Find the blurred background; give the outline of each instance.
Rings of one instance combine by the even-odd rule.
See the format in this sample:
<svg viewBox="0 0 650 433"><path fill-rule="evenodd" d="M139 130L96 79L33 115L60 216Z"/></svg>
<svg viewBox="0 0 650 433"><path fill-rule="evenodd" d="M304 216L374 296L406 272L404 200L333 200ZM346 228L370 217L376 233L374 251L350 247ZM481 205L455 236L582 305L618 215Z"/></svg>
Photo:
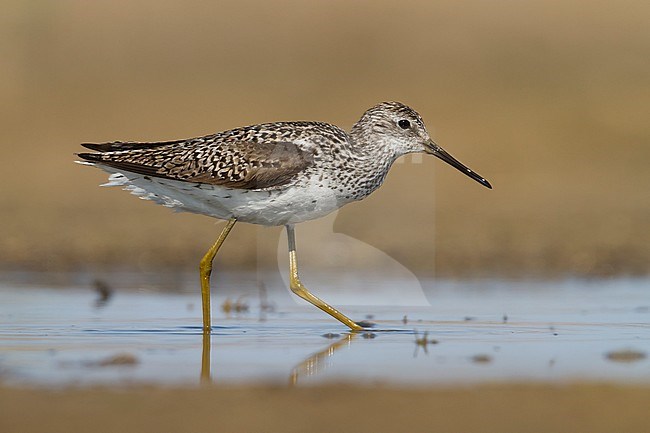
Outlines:
<svg viewBox="0 0 650 433"><path fill-rule="evenodd" d="M383 187L366 200L346 206L332 217L298 226L298 245L307 267L344 263L346 268L379 269L383 262L365 251L380 251L419 275L464 276L577 276L644 275L650 273L650 3L639 1L359 1L193 2L171 1L4 1L0 18L0 270L193 270L221 228L205 216L173 213L116 189L97 188L107 177L102 171L73 164L80 143L120 140L153 141L198 136L253 123L283 120L323 120L349 129L366 109L382 100L400 100L419 111L436 141L494 185L492 192L430 156L408 156L395 165ZM278 252L287 253L279 229L238 224L218 259L220 266L236 269L276 266ZM344 235L348 249L335 242Z"/></svg>

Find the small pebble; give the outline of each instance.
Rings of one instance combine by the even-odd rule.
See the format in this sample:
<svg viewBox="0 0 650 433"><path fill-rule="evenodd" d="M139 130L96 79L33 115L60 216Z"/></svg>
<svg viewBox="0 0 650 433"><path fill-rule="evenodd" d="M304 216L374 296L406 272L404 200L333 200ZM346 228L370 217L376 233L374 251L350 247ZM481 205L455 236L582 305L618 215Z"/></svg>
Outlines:
<svg viewBox="0 0 650 433"><path fill-rule="evenodd" d="M627 349L626 350L611 351L605 354L606 359L614 362L629 363L636 362L645 359L647 356L645 352L636 351L636 350Z"/></svg>
<svg viewBox="0 0 650 433"><path fill-rule="evenodd" d="M91 361L83 362L83 365L87 367L99 367L122 366L133 366L138 365L139 361L137 357L131 354L124 353L114 355L95 361Z"/></svg>
<svg viewBox="0 0 650 433"><path fill-rule="evenodd" d="M492 361L492 357L490 355L484 354L479 354L472 356L471 360L472 362L482 364L489 363Z"/></svg>
<svg viewBox="0 0 650 433"><path fill-rule="evenodd" d="M328 339L334 339L340 337L340 334L336 333L326 333L321 336Z"/></svg>
<svg viewBox="0 0 650 433"><path fill-rule="evenodd" d="M355 323L364 328L370 328L376 326L376 324L367 320L363 320Z"/></svg>

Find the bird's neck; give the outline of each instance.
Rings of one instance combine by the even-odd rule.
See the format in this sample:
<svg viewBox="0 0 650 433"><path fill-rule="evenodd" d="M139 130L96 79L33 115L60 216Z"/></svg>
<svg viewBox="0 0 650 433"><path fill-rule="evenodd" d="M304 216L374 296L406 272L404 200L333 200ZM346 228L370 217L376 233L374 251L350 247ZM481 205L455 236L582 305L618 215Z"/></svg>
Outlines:
<svg viewBox="0 0 650 433"><path fill-rule="evenodd" d="M353 128L349 136L350 137L349 146L345 149L343 157L344 165L351 170L346 170L340 171L340 176L353 176L355 188L354 199L357 200L364 198L382 185L390 168L396 159L400 156L395 153L391 146L384 142L381 138L371 134L367 134L357 129Z"/></svg>
<svg viewBox="0 0 650 433"><path fill-rule="evenodd" d="M396 153L393 146L386 142L385 135L376 133L371 129L357 122L353 127L349 134L350 140L350 145L349 149L351 159L356 165L365 167L369 170L376 172L387 172L395 161L401 155Z"/></svg>

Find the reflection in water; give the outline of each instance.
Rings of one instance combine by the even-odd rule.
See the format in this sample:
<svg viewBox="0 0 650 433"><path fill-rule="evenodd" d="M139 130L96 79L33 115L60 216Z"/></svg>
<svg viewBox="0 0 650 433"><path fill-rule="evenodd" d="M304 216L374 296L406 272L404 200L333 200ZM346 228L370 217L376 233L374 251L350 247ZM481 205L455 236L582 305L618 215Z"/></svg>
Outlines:
<svg viewBox="0 0 650 433"><path fill-rule="evenodd" d="M305 377L313 376L323 371L329 365L325 361L334 355L337 351L343 347L348 347L355 338L360 337L366 339L371 339L376 337L375 332L386 332L390 333L399 332L403 330L383 329L372 332L362 332L364 333L352 332L342 334L342 337L327 346L323 349L310 355L291 370L290 377L290 385L297 385L299 376ZM202 336L202 354L200 380L200 384L207 384L212 383L211 372L211 333L203 331ZM416 330L416 345L424 348L426 353L426 344L437 344L436 340L427 338L426 331L423 338L419 339ZM341 334L324 334L323 336L328 338L337 337Z"/></svg>
<svg viewBox="0 0 650 433"><path fill-rule="evenodd" d="M113 296L113 290L108 283L100 279L96 279L93 283L94 288L98 296L94 304L95 308L100 309L105 307Z"/></svg>
<svg viewBox="0 0 650 433"><path fill-rule="evenodd" d="M432 344L438 344L437 340L428 338L428 331L425 330L421 338L417 330L414 330L415 338L415 345L416 345L413 357L417 357L420 346L423 348L424 353L428 355L427 345Z"/></svg>
<svg viewBox="0 0 650 433"><path fill-rule="evenodd" d="M211 382L211 344L210 331L204 329L202 333L202 359L201 366L200 381L203 385Z"/></svg>
<svg viewBox="0 0 650 433"><path fill-rule="evenodd" d="M355 333L348 333L338 340L330 344L326 348L311 355L292 369L290 377L290 384L293 385L297 384L299 376L312 376L323 370L326 366L324 360L334 355L335 352L342 347L349 346L350 342L358 335ZM211 384L211 334L207 331L203 331L202 336L202 354L200 380L200 384Z"/></svg>
<svg viewBox="0 0 650 433"><path fill-rule="evenodd" d="M296 385L298 381L299 376L311 376L315 375L324 369L327 365L324 361L334 355L335 352L342 347L346 347L350 345L351 341L359 334L355 333L347 333L340 339L329 345L324 349L311 355L293 368L290 377L290 385Z"/></svg>

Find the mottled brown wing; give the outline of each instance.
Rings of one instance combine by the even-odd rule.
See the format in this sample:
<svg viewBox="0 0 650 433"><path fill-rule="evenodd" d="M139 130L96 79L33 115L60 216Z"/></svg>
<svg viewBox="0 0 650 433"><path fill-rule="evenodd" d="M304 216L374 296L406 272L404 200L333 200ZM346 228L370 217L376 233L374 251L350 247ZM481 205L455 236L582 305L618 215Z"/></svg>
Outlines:
<svg viewBox="0 0 650 433"><path fill-rule="evenodd" d="M126 146L116 143L110 144L119 151L106 151L102 153L82 153L77 155L85 160L134 173L155 177L201 183L248 190L279 187L286 184L299 173L313 164L313 153L304 150L293 142L269 142L213 141L215 137L211 136L182 142L173 142L168 145L156 144L150 147L146 144L128 143L129 150L123 150ZM98 149L104 150L108 146L94 145Z"/></svg>
<svg viewBox="0 0 650 433"><path fill-rule="evenodd" d="M196 172L194 164L185 165L189 173L186 179L190 181L243 189L266 189L285 185L300 172L308 168L313 162L313 154L303 150L295 144L290 142L256 143L245 142L247 143L238 142L236 148L230 148L211 160L208 166Z"/></svg>

